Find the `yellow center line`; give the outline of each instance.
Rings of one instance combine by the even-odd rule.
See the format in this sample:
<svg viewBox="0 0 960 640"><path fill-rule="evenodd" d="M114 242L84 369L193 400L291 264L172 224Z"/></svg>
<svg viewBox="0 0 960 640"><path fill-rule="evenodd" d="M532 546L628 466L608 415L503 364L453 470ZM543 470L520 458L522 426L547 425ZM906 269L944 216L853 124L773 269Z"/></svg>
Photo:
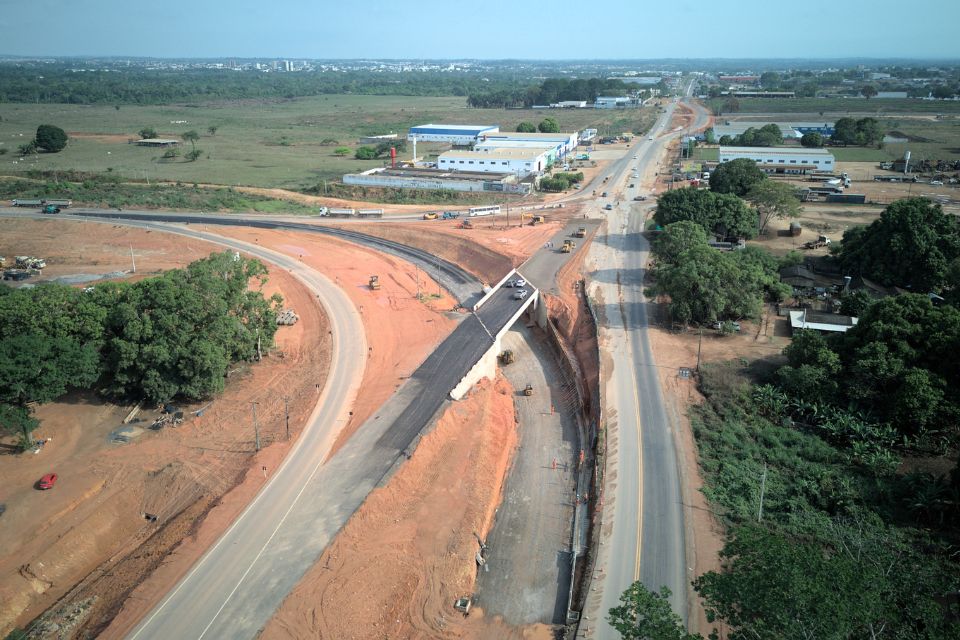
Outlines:
<svg viewBox="0 0 960 640"><path fill-rule="evenodd" d="M638 491L637 498L638 504L637 527L637 539L636 554L634 572L634 581L639 580L640 576L641 553L643 510L643 462L642 439L642 432L640 416L640 403L637 388L636 370L632 363L636 361L631 358L631 374L633 383L634 409L636 419L637 439L637 451L638 463L637 467L638 481Z"/></svg>

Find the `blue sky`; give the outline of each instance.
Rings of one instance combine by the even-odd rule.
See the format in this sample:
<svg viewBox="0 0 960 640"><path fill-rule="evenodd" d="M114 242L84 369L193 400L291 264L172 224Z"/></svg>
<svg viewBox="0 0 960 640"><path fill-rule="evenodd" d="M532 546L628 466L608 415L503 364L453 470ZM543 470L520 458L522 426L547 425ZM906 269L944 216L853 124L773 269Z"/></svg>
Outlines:
<svg viewBox="0 0 960 640"><path fill-rule="evenodd" d="M0 55L101 55L175 57L410 58L557 59L649 58L890 57L960 58L960 41L955 34L960 22L960 0L807 0L792 3L773 0L598 0L575 2L568 0L527 1L477 0L260 0L0 0Z"/></svg>

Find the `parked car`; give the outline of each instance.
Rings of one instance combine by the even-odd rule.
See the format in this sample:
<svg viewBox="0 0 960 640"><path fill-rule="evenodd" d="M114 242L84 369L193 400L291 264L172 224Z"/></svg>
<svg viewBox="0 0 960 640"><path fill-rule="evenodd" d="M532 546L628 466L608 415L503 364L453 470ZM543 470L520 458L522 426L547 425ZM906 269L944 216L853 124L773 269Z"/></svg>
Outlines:
<svg viewBox="0 0 960 640"><path fill-rule="evenodd" d="M528 292L526 289L520 289L513 294L513 298L516 300L522 300L527 296Z"/></svg>
<svg viewBox="0 0 960 640"><path fill-rule="evenodd" d="M601 193L601 197L605 197L604 198L608 196L608 193L605 191Z"/></svg>
<svg viewBox="0 0 960 640"><path fill-rule="evenodd" d="M516 286L516 280L508 280L504 285L505 287L512 288Z"/></svg>
<svg viewBox="0 0 960 640"><path fill-rule="evenodd" d="M55 473L48 473L41 478L38 483L38 488L41 490L47 490L53 488L59 476Z"/></svg>
<svg viewBox="0 0 960 640"><path fill-rule="evenodd" d="M516 280L515 281L515 286L518 287L525 287L527 283L526 279L520 278Z"/></svg>
<svg viewBox="0 0 960 640"><path fill-rule="evenodd" d="M613 205L608 203L608 204L605 205L604 209L607 210L611 210L613 209Z"/></svg>
<svg viewBox="0 0 960 640"><path fill-rule="evenodd" d="M740 323L735 321L726 321L724 322L718 321L711 323L711 328L718 330L722 329L725 324L731 325L734 331L739 332L741 328Z"/></svg>
<svg viewBox="0 0 960 640"><path fill-rule="evenodd" d="M642 195L638 195L633 198L634 201L644 201L647 199L646 196Z"/></svg>
<svg viewBox="0 0 960 640"><path fill-rule="evenodd" d="M939 180L931 180L929 184L932 186L943 186L943 182Z"/></svg>

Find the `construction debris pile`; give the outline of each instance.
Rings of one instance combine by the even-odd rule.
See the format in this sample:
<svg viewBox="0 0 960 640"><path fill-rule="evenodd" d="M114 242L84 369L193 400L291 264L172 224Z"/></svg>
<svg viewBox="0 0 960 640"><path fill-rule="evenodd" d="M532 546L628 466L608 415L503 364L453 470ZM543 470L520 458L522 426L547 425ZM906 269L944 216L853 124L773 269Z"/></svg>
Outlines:
<svg viewBox="0 0 960 640"><path fill-rule="evenodd" d="M276 320L277 324L283 326L293 326L299 319L299 317L293 309L288 309L278 313Z"/></svg>

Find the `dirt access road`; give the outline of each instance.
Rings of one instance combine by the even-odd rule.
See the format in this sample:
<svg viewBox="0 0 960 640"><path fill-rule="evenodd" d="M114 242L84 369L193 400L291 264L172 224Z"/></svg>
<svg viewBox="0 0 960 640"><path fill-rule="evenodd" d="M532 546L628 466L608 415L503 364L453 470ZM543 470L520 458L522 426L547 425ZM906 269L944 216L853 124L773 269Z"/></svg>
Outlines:
<svg viewBox="0 0 960 640"><path fill-rule="evenodd" d="M578 452L576 390L560 385L561 376L553 354L549 351L542 332L516 325L503 339L503 348L513 350L515 363L501 366L503 374L518 391L514 396L519 434L519 446L506 480L502 503L498 508L493 528L487 539L486 565L481 569L477 583L476 603L487 616L499 617L506 623L516 627L537 623L562 626L566 624L567 603L571 578L571 546L576 483L576 469ZM531 383L534 390L532 397L523 396L519 391Z"/></svg>
<svg viewBox="0 0 960 640"><path fill-rule="evenodd" d="M56 538L58 527L69 527L73 534L97 544L76 546L53 563L56 548L40 559L46 569L40 580L54 579L53 588L42 588L13 571L6 574L33 599L24 621L104 560L112 557L106 577L76 595L91 594L118 607L128 589L140 584L153 567L164 561L128 602L121 618L132 624L140 612L163 595L242 510L263 483L262 465L272 473L286 451L283 396L290 396L292 434L296 435L320 392L314 385L326 370L326 362L318 373L299 368L293 378L235 375L227 390L201 418L162 435L184 435L173 442L155 443L145 437L119 451L108 451L111 474L107 489L76 503L74 515L96 510L96 519L61 518L51 529L51 522L23 523L23 530L40 530ZM455 323L440 310L454 306L449 296L416 302L416 273L412 265L345 243L261 230L255 240L296 255L340 281L352 301L359 308L371 346L364 399L354 407L354 421L345 426L341 438L380 404ZM135 251L140 275L182 265L220 247L158 232L136 230L111 224L72 223L46 218L39 220L4 220L3 240L12 243L3 253L30 253L47 257L51 264L43 276L108 273L129 267L131 245ZM171 494L171 482L184 481L173 493L177 496L192 495L193 487L202 486L205 508L190 507L191 522L203 522L199 529L169 526L164 533L166 548L178 547L174 556L139 553L155 559L150 566L131 567L121 559L116 545L132 539L116 518L143 528L140 511L159 512L154 500L142 506L138 491L143 483L127 477L164 469L150 485L154 492ZM286 271L273 269L271 284L289 281L292 289L280 291L301 316L301 323L278 332L278 347L286 357L279 363L268 359L251 371L256 374L272 366L301 364L328 339L327 326L317 320L315 298L305 294ZM122 417L70 402L59 415L70 422L81 447L107 446L106 437ZM261 400L257 410L265 449L254 459L248 404L229 400L235 390L243 400ZM69 459L68 436L59 430L39 433L53 436L55 448ZM365 283L370 272L389 273L380 292L370 292ZM57 463L62 478L78 488L85 486L73 472ZM314 329L317 337L301 344L290 337ZM119 487L136 494L128 501L110 498ZM395 333L378 329L385 326L395 327L400 335L414 336L400 344ZM242 484L218 501L223 491L245 477ZM420 272L420 285L436 287ZM53 497L66 490L63 484L47 495ZM301 407L299 388L303 386L307 399ZM94 432L90 425L102 423L101 431ZM48 445L39 460L55 449ZM60 429L53 419L44 426ZM3 520L12 524L12 509ZM72 574L61 571L65 564L71 567ZM129 587L117 584L126 576ZM212 503L218 506L203 517ZM47 405L41 411L53 409L59 405ZM226 413L225 407L240 407ZM230 461L238 466L230 472Z"/></svg>

